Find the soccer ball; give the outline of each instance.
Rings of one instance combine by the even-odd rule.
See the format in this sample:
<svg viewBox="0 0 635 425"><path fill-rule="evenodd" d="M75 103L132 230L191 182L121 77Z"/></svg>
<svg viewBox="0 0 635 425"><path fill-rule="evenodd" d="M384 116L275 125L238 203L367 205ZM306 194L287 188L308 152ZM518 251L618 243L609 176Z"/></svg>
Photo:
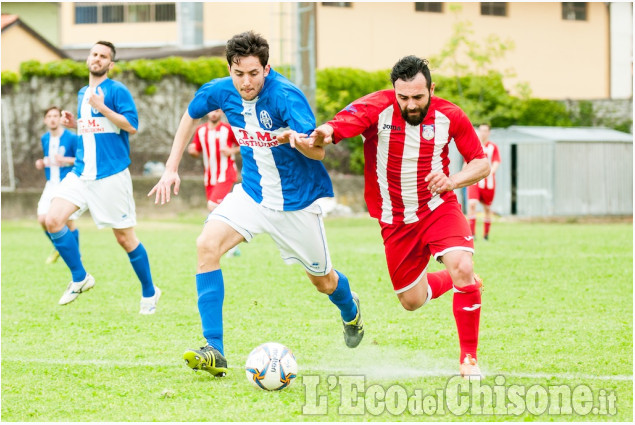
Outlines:
<svg viewBox="0 0 635 425"><path fill-rule="evenodd" d="M293 354L287 347L281 344L273 342L269 342L260 345L251 351L248 357L245 368L247 378L254 387L266 390L280 390L289 386L296 377L298 368L297 363Z"/></svg>

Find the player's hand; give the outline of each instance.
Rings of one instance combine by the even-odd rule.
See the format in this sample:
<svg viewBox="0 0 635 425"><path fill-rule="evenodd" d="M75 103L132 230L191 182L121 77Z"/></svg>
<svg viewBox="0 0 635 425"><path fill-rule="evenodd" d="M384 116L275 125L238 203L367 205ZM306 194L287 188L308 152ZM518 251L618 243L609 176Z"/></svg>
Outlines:
<svg viewBox="0 0 635 425"><path fill-rule="evenodd" d="M428 189L433 196L456 189L456 185L453 179L449 177L443 173L439 172L435 172L427 175L424 181L428 182Z"/></svg>
<svg viewBox="0 0 635 425"><path fill-rule="evenodd" d="M296 148L296 143L301 143L301 138L305 138L307 135L302 133L298 133L293 130L287 130L276 136L276 141L280 144L284 144L289 143L292 148Z"/></svg>
<svg viewBox="0 0 635 425"><path fill-rule="evenodd" d="M69 128L76 128L76 123L74 115L71 112L64 110L61 113L61 119L60 121L63 126Z"/></svg>
<svg viewBox="0 0 635 425"><path fill-rule="evenodd" d="M188 154L192 155L190 156L198 157L200 153L197 151L196 146L194 143L190 143L187 148Z"/></svg>
<svg viewBox="0 0 635 425"><path fill-rule="evenodd" d="M40 170L44 168L45 168L44 160L42 159L38 159L35 161L35 165L36 169Z"/></svg>
<svg viewBox="0 0 635 425"><path fill-rule="evenodd" d="M149 197L155 194L155 205L159 204L163 205L168 202L170 202L171 190L173 184L174 186L174 195L178 195L179 190L180 186L180 179L177 171L170 171L166 170L157 184L150 191L147 196Z"/></svg>
<svg viewBox="0 0 635 425"><path fill-rule="evenodd" d="M332 143L332 136L334 132L333 128L327 124L323 124L315 129L309 136L308 141L309 147L317 146L318 147L327 145Z"/></svg>
<svg viewBox="0 0 635 425"><path fill-rule="evenodd" d="M231 148L226 146L220 146L219 150L221 154L228 157L232 155L233 152Z"/></svg>
<svg viewBox="0 0 635 425"><path fill-rule="evenodd" d="M95 91L96 92L93 92L89 98L88 102L90 106L97 110L97 111L102 112L103 109L105 105L104 103L104 99L105 97L101 87L97 87Z"/></svg>

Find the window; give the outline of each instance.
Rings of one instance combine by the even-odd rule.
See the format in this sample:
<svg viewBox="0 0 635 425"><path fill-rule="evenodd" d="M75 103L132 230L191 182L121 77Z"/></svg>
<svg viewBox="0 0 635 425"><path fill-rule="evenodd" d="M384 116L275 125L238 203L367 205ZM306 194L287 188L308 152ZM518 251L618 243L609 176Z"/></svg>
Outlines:
<svg viewBox="0 0 635 425"><path fill-rule="evenodd" d="M97 13L98 9L96 5L75 5L75 23L78 24L97 23Z"/></svg>
<svg viewBox="0 0 635 425"><path fill-rule="evenodd" d="M124 5L107 5L109 6L104 5L102 8L102 23L117 23L124 22Z"/></svg>
<svg viewBox="0 0 635 425"><path fill-rule="evenodd" d="M335 7L341 7L350 8L352 4L351 2L322 2L322 6Z"/></svg>
<svg viewBox="0 0 635 425"><path fill-rule="evenodd" d="M128 7L128 22L151 22L151 5L147 4L129 4Z"/></svg>
<svg viewBox="0 0 635 425"><path fill-rule="evenodd" d="M571 20L586 21L587 17L587 2L562 2L562 20Z"/></svg>
<svg viewBox="0 0 635 425"><path fill-rule="evenodd" d="M481 2L481 15L498 16L507 16L507 2Z"/></svg>
<svg viewBox="0 0 635 425"><path fill-rule="evenodd" d="M439 2L415 2L415 11L422 12L429 12L442 13L443 11L443 3Z"/></svg>
<svg viewBox="0 0 635 425"><path fill-rule="evenodd" d="M80 24L142 22L172 22L176 20L176 10L175 3L77 3L75 6L75 23Z"/></svg>
<svg viewBox="0 0 635 425"><path fill-rule="evenodd" d="M155 21L161 22L168 21L175 21L176 12L174 3L165 3L161 4L155 4Z"/></svg>

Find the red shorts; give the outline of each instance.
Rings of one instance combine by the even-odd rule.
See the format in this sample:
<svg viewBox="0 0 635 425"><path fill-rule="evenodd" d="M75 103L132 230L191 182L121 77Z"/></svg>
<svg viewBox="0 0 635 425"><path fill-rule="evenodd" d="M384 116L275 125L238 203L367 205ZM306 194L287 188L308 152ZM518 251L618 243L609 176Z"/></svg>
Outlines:
<svg viewBox="0 0 635 425"><path fill-rule="evenodd" d="M397 293L404 292L416 284L425 272L431 255L437 260L447 252L455 250L474 252L473 235L457 201L452 202L445 202L417 222L409 224L400 223L388 225L380 222L382 236L384 241L387 265L394 289Z"/></svg>
<svg viewBox="0 0 635 425"><path fill-rule="evenodd" d="M226 182L219 183L215 185L206 186L206 190L207 200L219 204L232 189L234 182L232 181L224 181Z"/></svg>
<svg viewBox="0 0 635 425"><path fill-rule="evenodd" d="M480 188L477 183L468 187L468 200L476 200L488 206L492 204L494 197L495 189Z"/></svg>

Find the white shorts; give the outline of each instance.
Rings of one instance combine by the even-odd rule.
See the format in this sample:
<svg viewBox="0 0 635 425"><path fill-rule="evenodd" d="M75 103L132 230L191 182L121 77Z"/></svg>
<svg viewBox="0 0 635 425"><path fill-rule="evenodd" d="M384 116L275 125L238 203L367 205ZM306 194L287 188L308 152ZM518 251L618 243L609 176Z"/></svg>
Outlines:
<svg viewBox="0 0 635 425"><path fill-rule="evenodd" d="M37 211L37 216L45 215L49 212L50 206L51 201L56 195L60 183L52 183L51 181L47 181L45 185L44 189L38 202ZM69 220L75 220L79 218L82 212L81 210L78 210L69 217Z"/></svg>
<svg viewBox="0 0 635 425"><path fill-rule="evenodd" d="M116 229L122 229L134 227L136 223L135 203L133 197L132 182L129 170L126 169L118 173L99 180L83 180L73 173L69 173L60 184L54 196L67 200L78 207L80 212L90 210L91 215L98 228L110 227Z"/></svg>
<svg viewBox="0 0 635 425"><path fill-rule="evenodd" d="M210 213L207 220L213 219L225 222L239 233L249 242L256 234L265 233L270 235L279 248L281 256L287 264L298 263L304 266L307 272L316 276L323 276L328 274L332 268L322 216L321 208L315 203L302 210L296 211L278 211L267 208L255 202L242 188L242 184L237 184L231 193L229 193L214 211Z"/></svg>

